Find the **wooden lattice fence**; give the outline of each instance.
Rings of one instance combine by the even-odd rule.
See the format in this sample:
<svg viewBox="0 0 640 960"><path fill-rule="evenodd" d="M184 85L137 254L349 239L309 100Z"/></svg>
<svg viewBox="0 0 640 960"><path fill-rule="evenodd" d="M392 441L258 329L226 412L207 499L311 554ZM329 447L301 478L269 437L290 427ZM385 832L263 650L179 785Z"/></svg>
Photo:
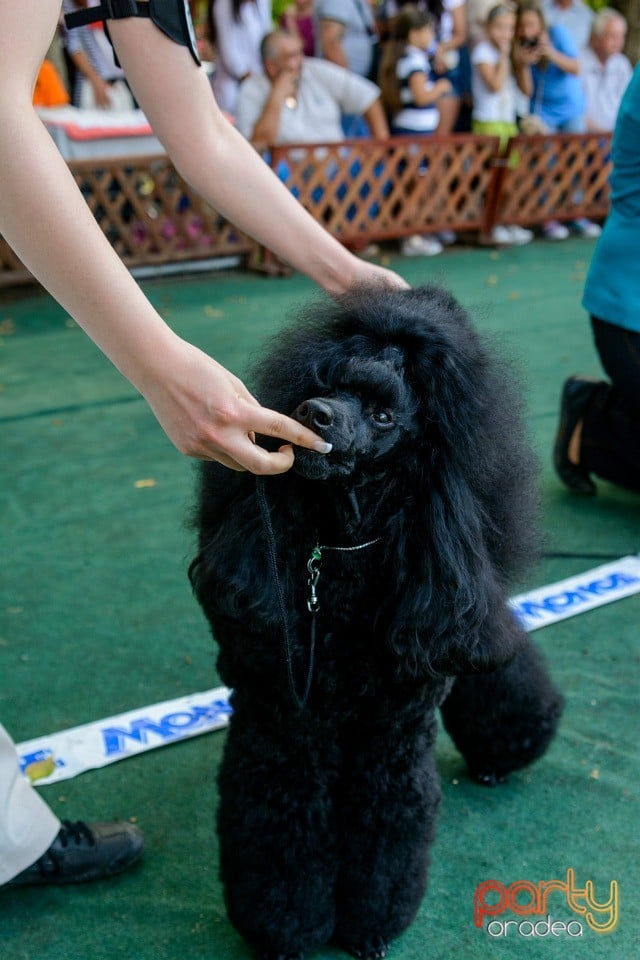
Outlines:
<svg viewBox="0 0 640 960"><path fill-rule="evenodd" d="M387 141L355 140L337 144L296 145L272 148L269 163L288 188L325 228L346 245L360 246L368 242L448 229L476 233L485 240L496 223L534 225L549 219L605 218L609 207L610 135L538 135L513 138L502 153L497 138L462 134L445 137L393 138ZM185 183L165 156L70 161L69 167L96 220L127 267L175 263L233 255L250 256L252 264L276 271L275 259L257 252L257 244L230 224ZM30 274L0 236L0 285L29 280Z"/></svg>
<svg viewBox="0 0 640 960"><path fill-rule="evenodd" d="M154 156L95 160L71 161L69 166L76 182L99 225L115 250L128 267L175 263L250 253L256 246L252 240L235 228L189 187L176 171L167 156ZM0 237L0 283L27 280L31 277L6 242Z"/></svg>
<svg viewBox="0 0 640 960"><path fill-rule="evenodd" d="M443 230L478 230L483 226L485 200L493 174L492 166L499 147L498 138L461 134L456 136L423 138L399 137L384 141L354 140L336 144L279 146L272 150L271 165L278 176L307 209L336 237L348 244Z"/></svg>
<svg viewBox="0 0 640 960"><path fill-rule="evenodd" d="M519 136L510 140L504 158L496 163L496 175L487 203L487 227L497 223L535 225L550 219L573 220L579 217L602 219L606 217L609 207L609 188L611 135L565 134L552 136L544 135Z"/></svg>

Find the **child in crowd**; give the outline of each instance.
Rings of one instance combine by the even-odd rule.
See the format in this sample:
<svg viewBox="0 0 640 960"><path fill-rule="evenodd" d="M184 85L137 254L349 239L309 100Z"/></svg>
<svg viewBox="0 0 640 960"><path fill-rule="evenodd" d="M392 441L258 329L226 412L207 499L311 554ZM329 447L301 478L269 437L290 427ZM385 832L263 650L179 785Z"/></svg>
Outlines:
<svg viewBox="0 0 640 960"><path fill-rule="evenodd" d="M439 120L438 101L452 91L450 81L446 79L434 80L428 53L435 41L435 30L433 18L428 12L420 10L417 6L409 5L403 7L395 21L392 33L386 42L380 69L380 83L382 100L389 117L392 135L431 135L437 130ZM442 242L434 236L415 235L403 240L402 255L415 256L433 256L442 252Z"/></svg>
<svg viewBox="0 0 640 960"><path fill-rule="evenodd" d="M502 2L495 5L488 12L484 26L484 38L477 43L472 52L472 132L479 134L501 137L501 148L506 148L509 138L518 134L516 111L517 87L511 65L512 42L514 37L516 18L514 7L509 3ZM523 245L533 240L533 232L516 225L510 226L499 225L493 228L492 237L494 242L505 245Z"/></svg>

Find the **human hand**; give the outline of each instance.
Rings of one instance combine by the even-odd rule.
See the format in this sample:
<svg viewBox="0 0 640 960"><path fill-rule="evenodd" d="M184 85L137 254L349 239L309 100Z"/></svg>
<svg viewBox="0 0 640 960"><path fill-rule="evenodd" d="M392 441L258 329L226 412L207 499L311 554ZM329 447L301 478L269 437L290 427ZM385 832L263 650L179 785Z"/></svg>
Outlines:
<svg viewBox="0 0 640 960"><path fill-rule="evenodd" d="M446 58L443 51L442 53L438 47L438 49L431 59L433 69L435 73L440 74L447 72L447 67Z"/></svg>
<svg viewBox="0 0 640 960"><path fill-rule="evenodd" d="M411 288L406 280L393 271L379 265L353 255L353 270L349 278L349 282L340 290L333 290L332 293L339 294L349 289L352 285L367 284L379 285L386 288L399 289L407 289Z"/></svg>
<svg viewBox="0 0 640 960"><path fill-rule="evenodd" d="M97 107L103 109L111 109L110 86L97 76L96 78L91 80L91 83L93 88L95 101Z"/></svg>
<svg viewBox="0 0 640 960"><path fill-rule="evenodd" d="M299 81L299 72L284 69L276 78L273 82L272 90L274 95L284 102L290 101L295 102L297 96Z"/></svg>
<svg viewBox="0 0 640 960"><path fill-rule="evenodd" d="M238 378L193 345L176 337L169 347L161 352L159 361L151 361L143 376L142 392L167 436L183 454L200 459L216 461L236 471L248 470L259 475L277 474L288 470L294 462L293 443L326 454L331 447L310 430L286 416L261 406ZM279 438L285 441L278 451L270 452L255 443L256 434Z"/></svg>
<svg viewBox="0 0 640 960"><path fill-rule="evenodd" d="M521 38L514 46L513 54L516 64L521 64L529 67L537 63L540 58L540 53L537 41L534 47L524 43Z"/></svg>
<svg viewBox="0 0 640 960"><path fill-rule="evenodd" d="M538 59L545 57L549 58L554 51L554 49L551 43L548 32L544 31L540 35L535 49Z"/></svg>
<svg viewBox="0 0 640 960"><path fill-rule="evenodd" d="M447 78L443 78L436 81L434 85L434 89L438 98L449 95L453 89L451 82Z"/></svg>

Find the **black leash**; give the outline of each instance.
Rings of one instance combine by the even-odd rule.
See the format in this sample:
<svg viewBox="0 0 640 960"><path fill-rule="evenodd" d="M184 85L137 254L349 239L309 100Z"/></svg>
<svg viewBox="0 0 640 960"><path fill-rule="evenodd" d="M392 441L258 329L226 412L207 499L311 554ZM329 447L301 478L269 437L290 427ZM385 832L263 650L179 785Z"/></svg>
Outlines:
<svg viewBox="0 0 640 960"><path fill-rule="evenodd" d="M299 696L293 666L292 645L286 603L282 588L278 570L276 540L264 488L264 479L256 476L256 494L266 534L268 555L282 624L289 685L294 702L300 711L304 710L308 700L314 671L316 640L316 615L320 607L317 591L322 555L322 551L355 552L379 542L380 537L355 546L333 546L317 544L313 549L307 563L309 593L307 607L311 615L309 659L303 694Z"/></svg>
<svg viewBox="0 0 640 960"><path fill-rule="evenodd" d="M312 631L308 670L302 698L298 694L293 667L291 638L286 604L282 589L278 570L275 535L273 529L269 508L264 489L264 479L256 476L256 494L266 534L267 547L273 583L278 603L284 639L285 654L289 684L293 699L300 712L306 705L310 691L315 657L315 631Z"/></svg>

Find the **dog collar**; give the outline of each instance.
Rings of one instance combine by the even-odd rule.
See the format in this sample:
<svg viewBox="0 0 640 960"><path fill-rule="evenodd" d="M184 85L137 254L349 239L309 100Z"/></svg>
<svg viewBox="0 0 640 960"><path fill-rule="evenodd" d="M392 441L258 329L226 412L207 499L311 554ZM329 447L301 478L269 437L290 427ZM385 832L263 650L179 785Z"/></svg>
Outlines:
<svg viewBox="0 0 640 960"><path fill-rule="evenodd" d="M308 584L310 593L307 602L307 606L309 611L314 615L319 609L319 602L316 589L320 574L320 566L322 558L322 551L353 552L366 548L380 541L379 537L361 544L350 546L335 546L316 544L312 551L307 564L307 570L309 574Z"/></svg>

